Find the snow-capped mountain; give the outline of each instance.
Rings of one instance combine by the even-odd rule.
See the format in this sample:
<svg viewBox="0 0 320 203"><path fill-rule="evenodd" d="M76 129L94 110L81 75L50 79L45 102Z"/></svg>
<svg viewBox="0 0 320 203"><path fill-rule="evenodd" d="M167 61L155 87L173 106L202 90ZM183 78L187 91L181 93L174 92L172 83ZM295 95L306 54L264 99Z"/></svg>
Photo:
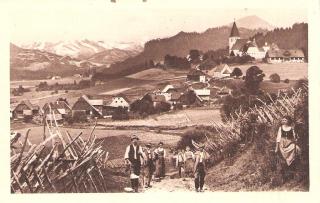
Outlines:
<svg viewBox="0 0 320 203"><path fill-rule="evenodd" d="M142 46L131 42L125 42L107 43L103 41L94 41L85 39L83 40L72 40L68 41L50 42L36 42L29 44L25 44L19 45L25 49L33 49L45 51L59 55L64 56L69 56L75 58L83 59L87 59L94 54L108 50L117 49L132 51L134 53L142 51Z"/></svg>

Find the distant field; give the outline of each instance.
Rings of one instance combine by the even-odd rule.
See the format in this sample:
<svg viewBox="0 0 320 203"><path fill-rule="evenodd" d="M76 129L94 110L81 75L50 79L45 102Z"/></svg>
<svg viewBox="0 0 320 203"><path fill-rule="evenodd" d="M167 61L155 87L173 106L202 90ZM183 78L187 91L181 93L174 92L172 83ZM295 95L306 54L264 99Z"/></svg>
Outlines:
<svg viewBox="0 0 320 203"><path fill-rule="evenodd" d="M127 76L129 78L140 79L155 80L159 80L173 78L186 75L188 71L169 70L164 70L156 68L152 68L152 69L145 70L131 75Z"/></svg>
<svg viewBox="0 0 320 203"><path fill-rule="evenodd" d="M134 120L122 121L113 121L99 122L104 125L123 126L175 126L177 127L181 126L204 125L211 125L213 121L216 122L221 122L220 111L217 109L206 110L192 109L186 109L188 110L183 110L176 112L168 113L160 115L155 115L149 118L145 119Z"/></svg>
<svg viewBox="0 0 320 203"><path fill-rule="evenodd" d="M91 79L89 78L70 77L65 77L67 78L63 78L54 80L50 79L42 80L26 80L14 81L10 81L10 88L16 88L20 86L18 85L22 85L24 87L34 87L40 83L41 82L47 82L49 86L57 83L62 84L68 84L72 83L73 84L75 80L78 84L79 81L84 80Z"/></svg>
<svg viewBox="0 0 320 203"><path fill-rule="evenodd" d="M242 70L243 74L245 75L246 70L252 66L255 65L262 69L266 76L263 80L269 80L269 76L274 73L276 73L280 75L281 80L287 79L292 80L297 80L306 77L308 77L308 63L291 63L293 64L288 63L272 64L261 63L257 64L241 65L232 66L231 69L238 67Z"/></svg>

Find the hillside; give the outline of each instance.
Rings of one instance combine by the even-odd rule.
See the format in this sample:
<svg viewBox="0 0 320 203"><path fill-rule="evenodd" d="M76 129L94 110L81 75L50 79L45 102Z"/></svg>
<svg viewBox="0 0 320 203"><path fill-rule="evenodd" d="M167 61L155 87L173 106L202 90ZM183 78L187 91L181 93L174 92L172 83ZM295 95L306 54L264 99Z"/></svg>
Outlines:
<svg viewBox="0 0 320 203"><path fill-rule="evenodd" d="M142 51L142 47L137 47L134 49L127 49L129 50L123 49L115 48L102 51L95 54L94 54L87 59L88 61L106 64L110 64L115 63L121 61L123 61L128 58L133 57L137 55Z"/></svg>

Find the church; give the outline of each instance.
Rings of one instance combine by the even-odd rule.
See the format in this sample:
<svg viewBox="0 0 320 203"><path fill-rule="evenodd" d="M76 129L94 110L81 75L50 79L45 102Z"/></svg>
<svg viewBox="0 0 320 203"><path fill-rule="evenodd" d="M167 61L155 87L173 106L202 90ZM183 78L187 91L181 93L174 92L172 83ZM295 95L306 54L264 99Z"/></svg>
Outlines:
<svg viewBox="0 0 320 203"><path fill-rule="evenodd" d="M255 39L251 40L247 39L241 39L240 36L239 31L235 22L234 21L229 38L229 55L232 56L239 56L248 55L256 59L261 59L265 58L267 52L270 48L267 44L267 43L262 47L258 47L255 41Z"/></svg>

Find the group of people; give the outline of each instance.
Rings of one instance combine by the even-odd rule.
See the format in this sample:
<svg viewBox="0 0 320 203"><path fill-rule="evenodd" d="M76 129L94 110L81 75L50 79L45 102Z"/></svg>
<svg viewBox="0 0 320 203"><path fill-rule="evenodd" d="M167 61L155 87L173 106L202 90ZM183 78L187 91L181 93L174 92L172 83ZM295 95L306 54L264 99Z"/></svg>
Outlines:
<svg viewBox="0 0 320 203"><path fill-rule="evenodd" d="M141 147L138 143L139 138L136 135L131 138L131 144L127 146L124 158L130 172L131 187L134 192L138 192L140 175L143 175L143 184L146 188L151 187L151 181L154 175L155 180L159 180L165 177L165 165L166 151L163 147L163 143L161 141L153 151L150 143L145 145L145 147ZM184 177L194 177L195 190L198 192L203 192L204 181L206 173L206 167L205 163L207 158L207 154L204 149L204 145L200 145L198 149L194 154L188 145L185 149L179 149L175 157L175 164L181 179L183 176L182 172L184 171ZM277 134L275 152L279 154L285 161L288 170L294 168L296 160L301 151L297 143L298 138L295 132L292 124L293 124L291 117L286 116L281 121L281 125Z"/></svg>
<svg viewBox="0 0 320 203"><path fill-rule="evenodd" d="M204 145L199 145L199 150L194 153L191 150L189 146L187 146L184 151L184 149L179 149L177 154L176 157L176 166L178 169L179 177L182 178L182 170L184 170L185 177L194 177L195 189L198 192L203 192L204 180L206 173L206 169L205 162L207 158L206 152L204 150Z"/></svg>
<svg viewBox="0 0 320 203"><path fill-rule="evenodd" d="M160 142L156 148L152 151L152 144L150 143L145 145L145 147L141 147L138 143L139 139L137 136L132 136L130 145L126 149L124 158L127 167L130 172L130 176L131 188L133 192L138 192L139 186L139 180L141 175L144 187L147 188L151 187L151 181L154 176L155 181L159 181L165 177L165 165L166 151L163 147L163 142ZM187 177L194 177L195 187L196 191L201 192L203 191L204 180L205 176L205 166L206 154L204 150L204 146L200 146L198 151L194 154L188 145L185 150L180 149L175 157L176 161L176 166L179 171L179 177L182 177L182 170L183 168Z"/></svg>
<svg viewBox="0 0 320 203"><path fill-rule="evenodd" d="M138 192L140 175L144 176L143 177L143 184L146 188L151 187L151 182L153 175L157 181L165 177L165 163L166 151L163 147L163 142L160 142L155 150L152 150L152 143L146 144L144 148L139 145L138 142L139 138L136 136L131 137L131 144L126 148L125 157L125 162L130 172L131 187L134 192Z"/></svg>

